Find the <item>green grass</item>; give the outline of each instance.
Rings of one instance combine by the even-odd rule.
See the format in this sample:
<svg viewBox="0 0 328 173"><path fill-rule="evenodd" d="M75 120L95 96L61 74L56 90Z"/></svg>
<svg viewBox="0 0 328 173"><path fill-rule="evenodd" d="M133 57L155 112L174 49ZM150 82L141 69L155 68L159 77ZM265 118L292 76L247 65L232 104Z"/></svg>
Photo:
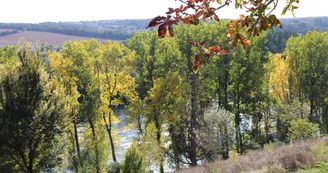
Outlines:
<svg viewBox="0 0 328 173"><path fill-rule="evenodd" d="M315 168L308 169L302 170L300 170L296 173L328 173L328 164L326 163L317 163Z"/></svg>

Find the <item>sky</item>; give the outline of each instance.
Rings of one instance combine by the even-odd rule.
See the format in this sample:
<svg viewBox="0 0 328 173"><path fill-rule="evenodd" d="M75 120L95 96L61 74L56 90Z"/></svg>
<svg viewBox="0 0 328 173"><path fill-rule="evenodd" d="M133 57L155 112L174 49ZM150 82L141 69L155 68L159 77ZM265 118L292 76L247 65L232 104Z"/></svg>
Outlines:
<svg viewBox="0 0 328 173"><path fill-rule="evenodd" d="M164 15L168 8L169 7L175 7L180 6L180 2L173 0L1 0L0 7L0 22L27 23L51 22L68 21L83 21L98 20L121 19L147 19L155 17L159 15ZM300 0L299 8L295 12L297 17L328 16L328 0ZM243 12L235 9L232 5L218 12L219 18L236 18ZM284 4L287 0L279 0L279 7L275 13L279 19ZM284 16L285 17L292 18L291 14Z"/></svg>

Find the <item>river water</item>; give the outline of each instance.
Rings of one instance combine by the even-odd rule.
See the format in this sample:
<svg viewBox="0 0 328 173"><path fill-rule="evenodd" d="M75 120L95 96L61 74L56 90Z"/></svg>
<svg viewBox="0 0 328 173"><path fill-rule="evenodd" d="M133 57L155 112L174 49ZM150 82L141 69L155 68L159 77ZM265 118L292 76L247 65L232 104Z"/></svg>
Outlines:
<svg viewBox="0 0 328 173"><path fill-rule="evenodd" d="M119 144L115 147L117 148L116 155L117 159L119 162L123 161L124 155L124 154L126 151L130 146L134 137L138 137L137 136L138 131L134 129L128 128L128 124L132 123L128 118L127 112L125 109L121 108L117 108L113 110L115 114L120 121L117 123L113 124L113 129L118 132L117 134L119 138ZM112 163L112 159L108 161Z"/></svg>

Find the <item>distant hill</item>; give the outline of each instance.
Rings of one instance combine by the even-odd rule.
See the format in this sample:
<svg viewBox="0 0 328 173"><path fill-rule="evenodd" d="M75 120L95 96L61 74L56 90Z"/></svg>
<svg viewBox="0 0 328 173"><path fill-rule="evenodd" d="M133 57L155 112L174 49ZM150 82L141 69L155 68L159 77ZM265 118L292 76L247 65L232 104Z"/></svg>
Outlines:
<svg viewBox="0 0 328 173"><path fill-rule="evenodd" d="M21 32L24 31L33 31L54 33L67 35L73 36L104 39L119 40L125 40L133 35L134 32L140 31L144 31L146 27L151 19L129 19L125 20L112 20L90 21L68 22L46 22L38 24L14 23L0 23L0 31L7 31L16 30ZM284 31L293 32L297 34L305 34L306 32L315 30L318 31L328 31L328 17L310 17L306 18L280 19L284 29L275 28L276 31ZM13 34L17 34L13 32L11 33L8 32L3 35ZM1 39L1 33L0 36Z"/></svg>
<svg viewBox="0 0 328 173"><path fill-rule="evenodd" d="M305 34L309 31L313 31L326 32L328 31L328 16L324 17L315 17L299 18L281 19L281 23L282 23L283 27L282 29L278 29L276 30L293 32L295 33L304 35Z"/></svg>

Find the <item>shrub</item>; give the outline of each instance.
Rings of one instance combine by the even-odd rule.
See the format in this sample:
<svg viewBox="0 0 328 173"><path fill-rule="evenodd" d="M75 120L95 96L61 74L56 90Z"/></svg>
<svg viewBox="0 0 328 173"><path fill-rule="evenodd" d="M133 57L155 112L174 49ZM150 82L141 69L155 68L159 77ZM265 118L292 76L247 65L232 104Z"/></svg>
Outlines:
<svg viewBox="0 0 328 173"><path fill-rule="evenodd" d="M121 165L119 162L115 162L110 164L109 165L107 169L107 173L120 173Z"/></svg>
<svg viewBox="0 0 328 173"><path fill-rule="evenodd" d="M304 119L297 119L299 120L294 120L291 122L291 126L289 129L288 136L288 140L291 141L297 140L312 139L316 138L319 130L319 128L317 124L314 124L310 122L308 122Z"/></svg>
<svg viewBox="0 0 328 173"><path fill-rule="evenodd" d="M121 171L121 173L145 173L145 169L143 163L143 157L140 155L135 146L131 146L133 147L129 148L125 155L125 158L122 164Z"/></svg>

